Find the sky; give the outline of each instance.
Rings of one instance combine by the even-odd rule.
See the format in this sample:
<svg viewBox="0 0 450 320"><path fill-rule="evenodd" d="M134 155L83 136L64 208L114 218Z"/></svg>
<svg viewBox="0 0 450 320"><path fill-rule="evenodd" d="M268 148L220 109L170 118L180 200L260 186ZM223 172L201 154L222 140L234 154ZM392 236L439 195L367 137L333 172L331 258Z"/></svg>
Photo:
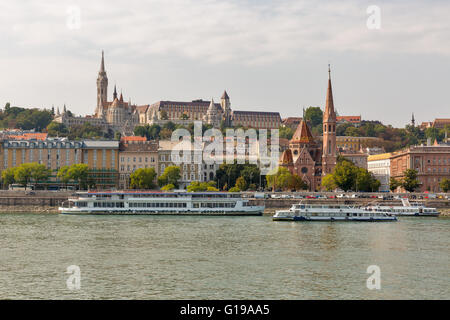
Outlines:
<svg viewBox="0 0 450 320"><path fill-rule="evenodd" d="M8 101L14 106L48 108L66 106L77 115L93 114L96 104L96 79L100 65L101 51L105 50L105 63L109 84L109 101L115 84L126 100L139 105L150 104L160 100L189 101L196 99L219 100L225 88L229 94L232 110L279 111L282 117L302 116L302 108L310 106L324 107L328 74L327 69L330 62L335 106L339 115L361 115L364 120L378 120L396 127L405 127L414 112L417 124L437 118L450 118L450 101L447 94L450 82L450 0L393 0L387 1L343 0L167 0L87 1L83 0L35 1L28 0L4 1L0 1L0 108Z"/></svg>

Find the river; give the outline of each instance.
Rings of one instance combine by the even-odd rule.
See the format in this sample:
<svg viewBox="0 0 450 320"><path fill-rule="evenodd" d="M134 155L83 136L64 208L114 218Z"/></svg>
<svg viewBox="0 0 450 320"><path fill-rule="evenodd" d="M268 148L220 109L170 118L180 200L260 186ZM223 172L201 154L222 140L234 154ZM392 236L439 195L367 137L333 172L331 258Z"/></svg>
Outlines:
<svg viewBox="0 0 450 320"><path fill-rule="evenodd" d="M72 216L49 214L16 214L0 214L0 299L437 299L450 299L450 218L400 218L398 222L378 223L310 223L274 222L268 217L97 216ZM369 290L366 285L369 265L379 266L381 288ZM66 267L74 265L80 270L79 289L70 290L66 282L70 275Z"/></svg>

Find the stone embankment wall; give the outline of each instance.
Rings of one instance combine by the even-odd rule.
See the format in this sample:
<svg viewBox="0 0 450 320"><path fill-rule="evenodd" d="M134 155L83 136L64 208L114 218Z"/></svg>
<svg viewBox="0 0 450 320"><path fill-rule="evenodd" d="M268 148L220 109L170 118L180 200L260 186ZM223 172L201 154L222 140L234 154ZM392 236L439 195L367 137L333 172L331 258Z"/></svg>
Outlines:
<svg viewBox="0 0 450 320"><path fill-rule="evenodd" d="M45 212L52 213L56 213L58 208L73 192L49 191L18 191L0 190L0 212L6 213L15 212L33 212L40 213Z"/></svg>

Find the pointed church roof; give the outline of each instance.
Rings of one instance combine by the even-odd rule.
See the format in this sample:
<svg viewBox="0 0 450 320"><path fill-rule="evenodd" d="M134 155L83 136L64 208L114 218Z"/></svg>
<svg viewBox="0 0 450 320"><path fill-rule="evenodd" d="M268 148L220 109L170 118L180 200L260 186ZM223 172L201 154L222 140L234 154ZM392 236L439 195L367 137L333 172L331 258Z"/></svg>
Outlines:
<svg viewBox="0 0 450 320"><path fill-rule="evenodd" d="M434 146L439 146L439 144L436 138L433 145Z"/></svg>
<svg viewBox="0 0 450 320"><path fill-rule="evenodd" d="M331 74L330 65L329 66L328 72L329 74L328 85L326 99L326 104L323 119L324 122L332 121L336 121L336 116L334 106L332 90L331 78Z"/></svg>
<svg viewBox="0 0 450 320"><path fill-rule="evenodd" d="M293 157L291 149L288 149L283 152L283 153L279 163L281 165L292 165L293 163Z"/></svg>
<svg viewBox="0 0 450 320"><path fill-rule="evenodd" d="M229 99L229 97L226 91L227 90L225 90L221 98L222 99Z"/></svg>
<svg viewBox="0 0 450 320"><path fill-rule="evenodd" d="M302 120L298 126L290 142L305 143L313 143L314 139L308 126L306 122L302 118Z"/></svg>
<svg viewBox="0 0 450 320"><path fill-rule="evenodd" d="M101 61L100 72L105 72L104 59L104 52L102 49L102 57Z"/></svg>

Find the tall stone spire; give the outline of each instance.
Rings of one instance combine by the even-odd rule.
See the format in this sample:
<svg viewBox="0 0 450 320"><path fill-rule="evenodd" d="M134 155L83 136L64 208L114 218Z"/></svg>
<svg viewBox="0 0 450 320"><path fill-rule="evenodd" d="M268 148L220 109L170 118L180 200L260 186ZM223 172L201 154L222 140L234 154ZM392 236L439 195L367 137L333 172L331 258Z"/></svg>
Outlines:
<svg viewBox="0 0 450 320"><path fill-rule="evenodd" d="M336 146L336 116L334 106L332 90L330 65L328 65L328 85L326 97L326 103L325 110L323 116L323 139L322 162L322 175L326 175L332 172L336 164L337 157Z"/></svg>
<svg viewBox="0 0 450 320"><path fill-rule="evenodd" d="M102 55L100 69L98 73L97 84L97 98L96 117L100 117L99 118L103 116L103 106L106 105L107 101L107 97L108 79L106 73L104 62L104 53L102 50Z"/></svg>
<svg viewBox="0 0 450 320"><path fill-rule="evenodd" d="M412 113L411 125L414 127L415 127L415 122L414 113Z"/></svg>
<svg viewBox="0 0 450 320"><path fill-rule="evenodd" d="M117 95L116 84L114 87L113 98L113 100L117 99Z"/></svg>
<svg viewBox="0 0 450 320"><path fill-rule="evenodd" d="M105 72L104 59L104 52L102 49L102 56L100 69L99 73L107 73Z"/></svg>
<svg viewBox="0 0 450 320"><path fill-rule="evenodd" d="M336 116L334 106L332 90L331 78L331 74L330 65L328 65L328 76L329 74L328 81L328 85L326 97L326 103L324 115L324 122L329 120L336 120Z"/></svg>

